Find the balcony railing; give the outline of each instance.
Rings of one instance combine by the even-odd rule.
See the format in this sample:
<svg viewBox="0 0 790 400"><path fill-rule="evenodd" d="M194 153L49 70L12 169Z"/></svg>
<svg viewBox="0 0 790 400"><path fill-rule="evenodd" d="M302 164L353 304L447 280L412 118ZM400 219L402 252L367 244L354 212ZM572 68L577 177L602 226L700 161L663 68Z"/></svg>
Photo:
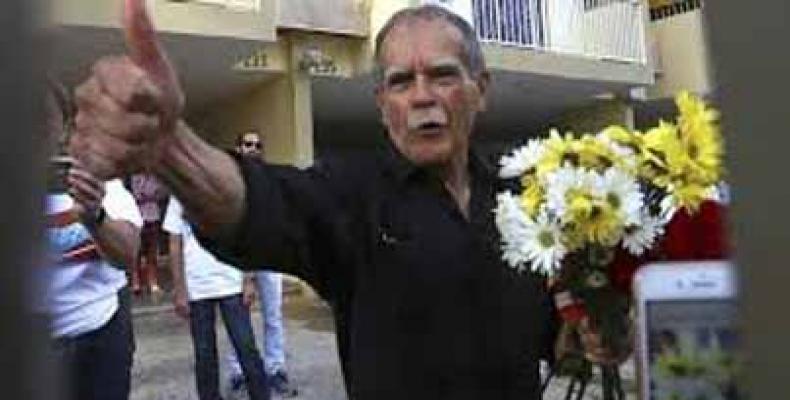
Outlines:
<svg viewBox="0 0 790 400"><path fill-rule="evenodd" d="M511 46L516 46L596 58L644 64L646 59L645 21L647 17L643 2L639 0L472 0L472 18L481 41Z"/></svg>
<svg viewBox="0 0 790 400"><path fill-rule="evenodd" d="M650 11L650 17L651 21L655 21L665 19L676 15L694 11L700 9L702 6L702 0L680 0L670 1L664 0L655 5L651 4Z"/></svg>

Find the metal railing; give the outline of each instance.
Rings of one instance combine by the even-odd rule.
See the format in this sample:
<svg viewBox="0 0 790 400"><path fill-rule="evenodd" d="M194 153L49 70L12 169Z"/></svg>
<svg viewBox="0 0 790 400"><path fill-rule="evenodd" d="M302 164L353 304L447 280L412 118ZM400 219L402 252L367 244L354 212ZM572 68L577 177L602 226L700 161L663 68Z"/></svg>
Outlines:
<svg viewBox="0 0 790 400"><path fill-rule="evenodd" d="M651 21L655 21L671 17L675 15L686 13L702 8L702 0L678 0L650 8L650 17Z"/></svg>
<svg viewBox="0 0 790 400"><path fill-rule="evenodd" d="M511 46L516 46L602 59L606 59L643 64L647 62L645 28L646 15L645 5L642 0L472 0L473 21L481 41Z"/></svg>
<svg viewBox="0 0 790 400"><path fill-rule="evenodd" d="M546 39L545 34L543 0L473 0L473 14L474 24L480 40L494 42L507 45L534 47L540 47L544 45Z"/></svg>

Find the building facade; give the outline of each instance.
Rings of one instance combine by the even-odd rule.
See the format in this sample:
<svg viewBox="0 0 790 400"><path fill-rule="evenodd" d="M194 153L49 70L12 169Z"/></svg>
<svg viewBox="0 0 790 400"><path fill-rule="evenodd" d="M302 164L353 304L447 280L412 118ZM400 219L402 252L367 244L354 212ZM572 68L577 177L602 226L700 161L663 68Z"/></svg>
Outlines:
<svg viewBox="0 0 790 400"><path fill-rule="evenodd" d="M372 57L374 36L389 17L402 8L427 3L445 6L468 20L478 33L493 80L488 111L480 118L477 138L495 148L541 134L551 124L572 130L594 129L612 122L633 124L632 89L654 86L657 65L652 60L651 29L656 36L647 0L164 0L148 2L164 44L176 66L187 95L187 119L208 141L229 148L238 133L254 130L265 136L265 158L274 163L307 166L323 154L381 144L385 139L373 98ZM60 27L53 66L66 82L75 84L86 77L91 64L98 56L123 52L122 35L119 31L121 1L102 0L60 0L53 3L53 14Z"/></svg>

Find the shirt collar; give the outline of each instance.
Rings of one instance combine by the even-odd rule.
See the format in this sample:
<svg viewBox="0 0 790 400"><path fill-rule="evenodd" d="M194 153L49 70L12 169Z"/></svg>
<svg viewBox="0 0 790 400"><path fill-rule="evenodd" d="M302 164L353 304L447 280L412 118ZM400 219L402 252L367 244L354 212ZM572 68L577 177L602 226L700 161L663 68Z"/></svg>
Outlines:
<svg viewBox="0 0 790 400"><path fill-rule="evenodd" d="M385 159L385 169L399 182L404 182L418 175L422 172L422 168L417 166L407 159L390 143L387 147ZM471 175L477 178L496 179L496 169L471 145L469 153L469 167Z"/></svg>

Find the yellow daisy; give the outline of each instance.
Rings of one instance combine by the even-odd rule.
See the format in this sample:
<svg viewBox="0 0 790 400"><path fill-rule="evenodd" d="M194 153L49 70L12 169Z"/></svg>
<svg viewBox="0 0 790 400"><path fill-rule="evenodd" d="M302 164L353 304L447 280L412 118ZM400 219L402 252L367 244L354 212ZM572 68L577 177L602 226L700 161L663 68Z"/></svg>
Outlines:
<svg viewBox="0 0 790 400"><path fill-rule="evenodd" d="M522 182L523 190L520 197L521 206L528 215L534 218L538 212L545 199L544 188L539 183L534 175L527 174L522 177Z"/></svg>
<svg viewBox="0 0 790 400"><path fill-rule="evenodd" d="M679 175L687 166L687 154L678 137L677 129L674 125L661 121L658 126L649 130L643 137L643 152L640 156L640 167L639 174L657 186L662 187L667 187L675 176Z"/></svg>
<svg viewBox="0 0 790 400"><path fill-rule="evenodd" d="M709 185L714 184L721 179L723 150L723 140L717 123L718 114L713 108L708 108L702 100L684 91L676 96L676 103L680 112L678 119L678 126L681 141L695 170L695 175Z"/></svg>
<svg viewBox="0 0 790 400"><path fill-rule="evenodd" d="M573 153L577 155L578 165L583 168L601 172L613 166L620 164L620 159L614 151L602 141L595 138L589 135L585 135L580 139L572 141L570 146Z"/></svg>
<svg viewBox="0 0 790 400"><path fill-rule="evenodd" d="M555 130L551 130L549 139L546 139L544 152L541 159L537 164L536 169L538 178L542 179L548 174L554 172L566 162L575 160L575 156L572 149L573 135L568 132L564 138Z"/></svg>

